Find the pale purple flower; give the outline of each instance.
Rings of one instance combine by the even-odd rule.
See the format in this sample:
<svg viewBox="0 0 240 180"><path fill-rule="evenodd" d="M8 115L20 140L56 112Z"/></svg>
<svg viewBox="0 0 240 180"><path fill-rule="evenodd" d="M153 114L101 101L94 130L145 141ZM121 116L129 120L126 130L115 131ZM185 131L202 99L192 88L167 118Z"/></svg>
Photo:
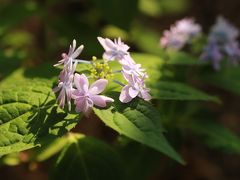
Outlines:
<svg viewBox="0 0 240 180"><path fill-rule="evenodd" d="M64 53L62 53L62 58L64 59L62 59L56 64L54 66L64 65L64 70L69 70L71 71L74 61L78 59L75 58L78 57L82 51L84 47L83 45L79 46L76 50L76 40L74 39L72 43L72 45L70 45L68 54Z"/></svg>
<svg viewBox="0 0 240 180"><path fill-rule="evenodd" d="M222 60L223 56L220 50L218 44L217 46L216 42L210 42L204 49L203 53L201 55L200 59L207 61L210 61L212 63L215 70L219 70L220 68L220 61Z"/></svg>
<svg viewBox="0 0 240 180"><path fill-rule="evenodd" d="M105 51L103 55L103 59L107 60L105 61L121 60L125 57L124 56L129 54L129 51L128 53L129 46L125 44L121 41L120 36L118 39L114 39L114 43L111 39L99 37L97 38L100 43L103 47Z"/></svg>
<svg viewBox="0 0 240 180"><path fill-rule="evenodd" d="M160 43L161 47L166 48L174 49L177 50L181 49L184 45L192 40L192 38L197 37L201 32L201 26L195 23L193 19L189 18L186 18L176 22L173 26L171 26L170 30L165 30L163 34L163 36L160 40Z"/></svg>
<svg viewBox="0 0 240 180"><path fill-rule="evenodd" d="M176 50L180 50L185 44L187 40L187 36L185 36L181 35L174 31L176 30L172 29L169 31L170 30L165 30L163 34L163 36L160 40L160 46L164 48L168 48Z"/></svg>
<svg viewBox="0 0 240 180"><path fill-rule="evenodd" d="M55 93L59 91L60 91L58 98L57 97L57 102L58 102L60 107L63 109L65 105L65 102L67 102L70 111L71 109L71 101L72 91L74 90L73 85L73 72L71 71L66 71L62 70L59 76L59 81L58 86L53 89L53 90Z"/></svg>
<svg viewBox="0 0 240 180"><path fill-rule="evenodd" d="M200 25L195 23L194 20L195 19L190 18L186 18L176 22L176 26L174 27L178 33L180 33L187 36L189 38L195 37L199 35L201 32L201 27Z"/></svg>
<svg viewBox="0 0 240 180"><path fill-rule="evenodd" d="M75 89L72 93L72 97L75 101L76 107L76 112L83 112L87 117L94 105L101 107L105 107L107 106L107 102L113 102L115 101L111 98L101 95L99 95L105 88L108 83L109 82L105 79L100 79L96 81L89 87L89 82L86 76L83 74L80 75L76 73L74 77L74 83L77 89Z"/></svg>
<svg viewBox="0 0 240 180"><path fill-rule="evenodd" d="M149 93L150 89L146 88L146 86L144 82L145 77L144 76L140 79L130 75L124 74L125 79L128 81L128 85L124 86L121 92L119 99L121 102L126 103L130 102L133 99L138 96L139 97L147 101L149 101L151 99L151 95Z"/></svg>
<svg viewBox="0 0 240 180"><path fill-rule="evenodd" d="M211 31L208 38L208 43L204 49L204 50L201 56L201 59L208 60L212 62L214 69L219 70L220 68L220 61L226 56L231 63L235 65L239 63L240 57L240 49L238 41L237 43L237 38L239 34L239 32L236 27L235 27L231 24L224 18L220 16L219 16L216 23L211 29Z"/></svg>
<svg viewBox="0 0 240 180"><path fill-rule="evenodd" d="M120 61L121 66L122 64L122 69L123 73L128 74L134 76L143 76L145 71L146 70L141 68L141 64L136 64L134 60L132 59L130 55L127 56L126 55L122 61Z"/></svg>
<svg viewBox="0 0 240 180"><path fill-rule="evenodd" d="M211 31L209 36L209 40L212 41L216 41L218 43L225 43L233 41L235 41L238 36L239 36L239 32L237 28L227 21L224 17L220 16L218 16L217 21L213 27L212 26Z"/></svg>
<svg viewBox="0 0 240 180"><path fill-rule="evenodd" d="M240 57L240 52L239 43L235 41L236 42L233 42L229 43L224 46L225 53L227 54L228 58L233 65L237 65L239 63Z"/></svg>

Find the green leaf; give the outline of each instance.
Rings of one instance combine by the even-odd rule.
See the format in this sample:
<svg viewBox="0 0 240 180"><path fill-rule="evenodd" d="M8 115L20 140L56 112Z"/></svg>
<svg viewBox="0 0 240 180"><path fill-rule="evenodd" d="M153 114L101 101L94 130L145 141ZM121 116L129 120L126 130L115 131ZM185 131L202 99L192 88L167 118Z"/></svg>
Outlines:
<svg viewBox="0 0 240 180"><path fill-rule="evenodd" d="M140 99L136 99L129 103L125 104L117 101L117 96L113 105L106 109L100 109L94 108L94 111L96 114L105 124L119 133L155 149L165 154L179 162L184 163L182 159L169 144L163 135L163 129L160 123L160 116L158 112L152 105L147 102Z"/></svg>
<svg viewBox="0 0 240 180"><path fill-rule="evenodd" d="M166 64L175 65L207 65L209 64L197 58L192 56L193 55L188 54L184 52L170 51L168 53L167 51L168 61L167 59Z"/></svg>
<svg viewBox="0 0 240 180"><path fill-rule="evenodd" d="M219 71L214 71L210 73L208 73L203 76L204 80L208 83L224 89L233 93L240 95L240 83L239 79L240 75L240 67L228 67L224 68Z"/></svg>
<svg viewBox="0 0 240 180"><path fill-rule="evenodd" d="M37 146L41 146L46 140L53 139L60 136L64 134L74 127L78 123L77 115L71 114L67 114L62 110L55 104L56 100L55 96L50 85L47 83L39 81L30 81L25 83L16 81L15 85L11 83L9 86L5 85L5 88L0 89L0 155L21 151Z"/></svg>
<svg viewBox="0 0 240 180"><path fill-rule="evenodd" d="M2 53L0 53L0 65L1 63L0 70L0 80L4 78L10 74L15 70L21 65L21 60L17 57L15 55L10 57L6 57L6 55ZM11 51L10 53L12 53Z"/></svg>
<svg viewBox="0 0 240 180"><path fill-rule="evenodd" d="M71 139L62 151L58 159L51 175L50 179L54 180L56 179L69 180L69 179L73 180L77 179L86 180L114 179L119 180L123 179L124 174L122 165L121 160L119 156L113 149L103 142L91 137L84 137L78 134L70 134Z"/></svg>
<svg viewBox="0 0 240 180"><path fill-rule="evenodd" d="M187 127L190 128L191 132L198 135L198 136L202 137L204 143L206 143L209 147L223 150L227 152L238 153L240 153L240 138L228 129L224 127L224 126L213 121L207 121L205 120L201 121L197 120L199 121L191 121L188 125Z"/></svg>
<svg viewBox="0 0 240 180"><path fill-rule="evenodd" d="M140 24L134 24L134 26L132 26L132 28L130 32L130 38L139 49L147 53L149 53L157 55L161 55L163 54L163 50L159 47L159 42L160 34L159 34L151 29L149 28L145 28L147 27Z"/></svg>
<svg viewBox="0 0 240 180"><path fill-rule="evenodd" d="M48 159L53 156L59 152L64 148L68 141L69 140L65 137L67 136L63 136L63 137L52 140L45 142L44 146L43 146L40 148L33 149L36 151L34 151L31 159L33 159L39 162L44 161Z"/></svg>
<svg viewBox="0 0 240 180"><path fill-rule="evenodd" d="M151 87L151 93L153 97L153 98L161 100L196 100L207 101L211 101L215 102L220 103L220 101L217 97L209 95L186 84L175 82L160 81L155 84L152 84Z"/></svg>

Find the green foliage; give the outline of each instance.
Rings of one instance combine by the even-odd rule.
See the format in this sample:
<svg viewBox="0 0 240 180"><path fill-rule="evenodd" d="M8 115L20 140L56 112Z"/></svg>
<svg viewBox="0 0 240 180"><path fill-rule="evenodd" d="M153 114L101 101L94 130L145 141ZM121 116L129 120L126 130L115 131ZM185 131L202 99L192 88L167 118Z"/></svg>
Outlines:
<svg viewBox="0 0 240 180"><path fill-rule="evenodd" d="M131 39L136 45L139 49L147 53L149 53L157 55L162 55L163 53L163 52L159 45L160 34L159 34L153 30L146 27L140 24L134 24L134 25L131 29L130 34Z"/></svg>
<svg viewBox="0 0 240 180"><path fill-rule="evenodd" d="M154 0L140 0L139 4L139 8L144 14L155 17L156 16L158 16L173 13L179 13L183 11L187 8L188 4L188 0L170 0L166 1Z"/></svg>
<svg viewBox="0 0 240 180"><path fill-rule="evenodd" d="M157 82L151 86L151 93L153 96L153 98L161 100L198 100L207 101L220 102L218 98L214 96L211 96L186 84L176 82L164 81L161 81Z"/></svg>
<svg viewBox="0 0 240 180"><path fill-rule="evenodd" d="M158 112L152 105L147 102L140 99L136 99L129 103L124 104L114 98L115 100L114 104L106 109L102 109L94 108L94 111L99 118L107 125L119 133L155 149L165 154L179 162L184 163L182 159L169 144L165 138L163 134L163 129L160 123L160 116Z"/></svg>
<svg viewBox="0 0 240 180"><path fill-rule="evenodd" d="M50 178L54 180L57 179L67 180L69 179L73 180L77 179L86 180L113 179L120 180L124 178L124 173L120 157L113 149L103 142L91 137L85 137L79 134L70 134L69 138L70 138L69 142L62 151L57 161L54 169Z"/></svg>
<svg viewBox="0 0 240 180"><path fill-rule="evenodd" d="M130 0L132 1L126 0L92 0L92 1L96 6L97 8L101 13L104 19L109 23L120 27L124 29L129 27L131 23L137 12L138 0ZM127 10L123 12L123 10Z"/></svg>
<svg viewBox="0 0 240 180"><path fill-rule="evenodd" d="M167 59L166 63L172 65L206 65L209 64L187 53L183 52L172 51L168 51L166 55L167 55Z"/></svg>
<svg viewBox="0 0 240 180"><path fill-rule="evenodd" d="M5 85L5 88L2 88L0 92L0 155L16 152L31 148L37 146L41 146L45 140L52 138L53 139L66 133L77 124L78 120L78 115L71 114L67 114L62 110L55 104L56 100L51 88L49 85L44 82L38 81L31 81L24 83L22 82L10 85L9 86Z"/></svg>
<svg viewBox="0 0 240 180"><path fill-rule="evenodd" d="M10 74L19 67L21 63L21 59L19 59L19 57L14 54L14 52L10 51L12 52L6 52L6 54L0 53L0 64L3 64L0 67L0 80L3 79ZM10 57L9 58L7 54L9 54Z"/></svg>
<svg viewBox="0 0 240 180"><path fill-rule="evenodd" d="M147 180L156 169L161 162L162 164L161 160L162 154L159 153L153 149L146 146L135 141L130 140L130 139L123 136L122 135L119 139L118 144L118 150L121 154L122 157L124 161L124 166L126 170L127 179L132 180L130 179Z"/></svg>
<svg viewBox="0 0 240 180"><path fill-rule="evenodd" d="M192 121L190 122L185 126L190 129L192 133L197 135L202 138L203 142L206 143L209 147L223 150L227 152L238 153L240 153L240 138L228 129L222 125L216 122L208 120L209 121L205 120L199 121Z"/></svg>
<svg viewBox="0 0 240 180"><path fill-rule="evenodd" d="M239 79L240 75L240 67L227 67L217 71L211 72L211 73L209 72L203 75L204 80L208 83L224 89L234 93L240 95L240 83Z"/></svg>
<svg viewBox="0 0 240 180"><path fill-rule="evenodd" d="M45 141L44 145L40 148L36 148L34 149L35 151L32 156L31 159L35 160L39 162L44 161L48 159L62 150L66 145L68 141L68 137L67 139L66 136L62 136L64 137L57 138L54 140L50 139Z"/></svg>
<svg viewBox="0 0 240 180"><path fill-rule="evenodd" d="M37 12L37 7L36 3L32 1L27 1L29 2L16 2L1 6L0 9L0 36L7 32L7 30L8 30L18 24L22 21L31 16L35 13Z"/></svg>

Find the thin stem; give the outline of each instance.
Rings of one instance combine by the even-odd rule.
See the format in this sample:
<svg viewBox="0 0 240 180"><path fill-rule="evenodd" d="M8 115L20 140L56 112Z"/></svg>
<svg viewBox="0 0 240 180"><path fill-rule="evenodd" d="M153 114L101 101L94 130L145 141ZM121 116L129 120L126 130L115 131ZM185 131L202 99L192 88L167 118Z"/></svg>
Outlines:
<svg viewBox="0 0 240 180"><path fill-rule="evenodd" d="M123 71L121 70L114 70L113 73L121 73Z"/></svg>
<svg viewBox="0 0 240 180"><path fill-rule="evenodd" d="M118 83L116 84L120 84L119 85L124 87L126 85L117 80L113 80L113 82Z"/></svg>
<svg viewBox="0 0 240 180"><path fill-rule="evenodd" d="M92 64L92 62L87 60L84 60L76 59L72 61L75 62L88 64Z"/></svg>

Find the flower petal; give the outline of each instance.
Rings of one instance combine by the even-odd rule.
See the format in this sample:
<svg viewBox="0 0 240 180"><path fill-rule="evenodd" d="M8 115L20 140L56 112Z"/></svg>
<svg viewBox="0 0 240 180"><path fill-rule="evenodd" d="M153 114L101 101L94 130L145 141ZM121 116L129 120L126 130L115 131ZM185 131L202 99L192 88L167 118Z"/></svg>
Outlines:
<svg viewBox="0 0 240 180"><path fill-rule="evenodd" d="M150 99L152 98L148 91L142 91L141 94L141 98L142 98L146 101L152 100Z"/></svg>
<svg viewBox="0 0 240 180"><path fill-rule="evenodd" d="M104 79L100 79L96 81L90 86L89 91L90 94L94 94L95 95L101 93L105 88L108 83L108 80Z"/></svg>
<svg viewBox="0 0 240 180"><path fill-rule="evenodd" d="M97 37L97 38L99 42L103 47L105 51L108 51L112 49L114 45L114 44L111 40L106 38L107 39L105 39L101 37Z"/></svg>
<svg viewBox="0 0 240 180"><path fill-rule="evenodd" d="M140 92L136 89L132 87L129 87L129 96L133 98L135 98L139 93Z"/></svg>
<svg viewBox="0 0 240 180"><path fill-rule="evenodd" d="M107 104L105 103L110 102L114 102L114 100L113 99L106 96L100 95L95 95L91 96L91 99L96 106L102 107L106 107Z"/></svg>
<svg viewBox="0 0 240 180"><path fill-rule="evenodd" d="M74 53L70 56L74 59L78 56L79 56L82 51L84 47L83 45L79 46L75 51L76 52L72 52Z"/></svg>
<svg viewBox="0 0 240 180"><path fill-rule="evenodd" d="M133 98L130 96L129 95L129 90L130 86L126 85L128 86L124 86L121 92L119 99L121 102L126 103L130 102Z"/></svg>
<svg viewBox="0 0 240 180"><path fill-rule="evenodd" d="M89 84L87 77L83 74L79 75L80 74L75 73L74 79L74 83L77 88L80 92L86 93L88 92L88 88Z"/></svg>
<svg viewBox="0 0 240 180"><path fill-rule="evenodd" d="M76 110L75 108L76 112L79 112L77 113L82 112L83 112L84 108L85 104L86 106L85 100L86 102L85 97L82 97L78 98L76 101L75 99Z"/></svg>

